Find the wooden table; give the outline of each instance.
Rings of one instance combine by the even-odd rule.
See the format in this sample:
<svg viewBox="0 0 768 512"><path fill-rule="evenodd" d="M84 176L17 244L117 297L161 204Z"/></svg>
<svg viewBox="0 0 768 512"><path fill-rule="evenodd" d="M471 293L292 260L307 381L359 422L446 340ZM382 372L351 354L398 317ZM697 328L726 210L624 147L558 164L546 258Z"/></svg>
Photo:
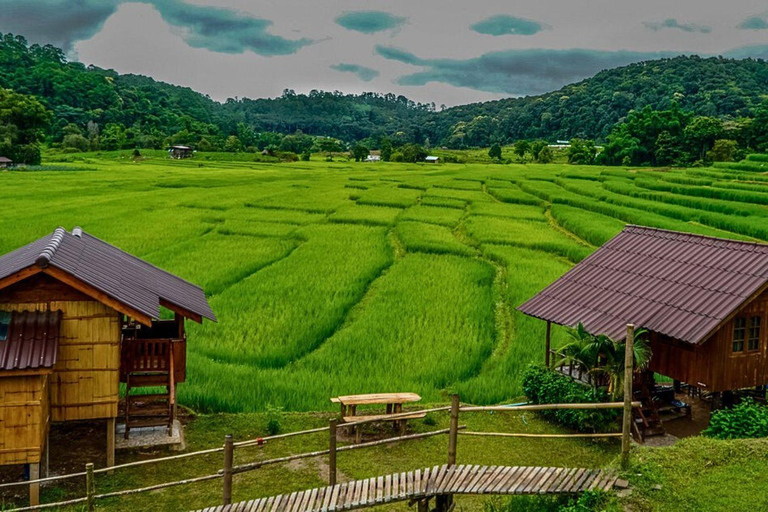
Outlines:
<svg viewBox="0 0 768 512"><path fill-rule="evenodd" d="M406 403L412 403L420 401L421 397L417 394L413 393L378 393L376 394L367 394L342 396L331 398L331 402L340 404L341 412L340 418L343 423L349 423L361 419L375 419L383 421L394 421L396 426L400 427L401 433L405 428L407 419L423 418L426 414L416 411L413 414L403 418L392 419L388 418L393 415L402 413L402 406ZM357 407L360 405L386 405L386 410L385 414L368 415L357 415ZM357 442L360 442L360 429L355 428Z"/></svg>

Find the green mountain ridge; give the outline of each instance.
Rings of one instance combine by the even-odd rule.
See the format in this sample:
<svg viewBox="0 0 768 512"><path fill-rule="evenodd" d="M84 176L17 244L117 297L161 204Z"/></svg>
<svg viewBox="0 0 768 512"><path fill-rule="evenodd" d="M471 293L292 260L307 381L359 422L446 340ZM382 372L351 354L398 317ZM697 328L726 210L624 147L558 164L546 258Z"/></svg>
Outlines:
<svg viewBox="0 0 768 512"><path fill-rule="evenodd" d="M63 51L52 46L29 45L23 37L0 33L0 87L36 97L55 114L46 138L51 143L59 142L77 126L84 133L114 125L124 128L128 143L140 147L160 147L169 142L197 144L203 139L221 142L229 136L256 132L303 133L337 138L349 142L388 135L396 142L415 142L459 148L504 143L524 138L560 139L581 138L604 140L614 126L630 112L648 106L657 109L668 109L674 102L695 114L727 118L752 117L757 106L768 98L768 62L761 60L687 56L643 62L604 71L582 81L542 95L462 105L438 111L433 104L416 103L401 95L373 93L351 94L317 91L299 95L287 89L281 97L268 99L229 99L222 103L189 88L161 82L145 76L126 74L67 61Z"/></svg>

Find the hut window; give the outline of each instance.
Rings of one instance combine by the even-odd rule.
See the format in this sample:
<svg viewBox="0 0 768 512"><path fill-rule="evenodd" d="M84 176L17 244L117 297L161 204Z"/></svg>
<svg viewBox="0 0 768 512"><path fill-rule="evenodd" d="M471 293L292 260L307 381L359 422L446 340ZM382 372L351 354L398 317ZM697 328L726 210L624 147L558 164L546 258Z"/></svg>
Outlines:
<svg viewBox="0 0 768 512"><path fill-rule="evenodd" d="M9 326L11 319L11 313L9 312L0 311L0 341L4 341L7 340Z"/></svg>
<svg viewBox="0 0 768 512"><path fill-rule="evenodd" d="M733 352L742 352L744 349L745 340L746 336L746 331L747 319L743 317L738 317L734 319L733 344Z"/></svg>
<svg viewBox="0 0 768 512"><path fill-rule="evenodd" d="M749 333L747 347L749 351L754 351L760 349L760 338L761 316L754 316L750 318L749 327Z"/></svg>

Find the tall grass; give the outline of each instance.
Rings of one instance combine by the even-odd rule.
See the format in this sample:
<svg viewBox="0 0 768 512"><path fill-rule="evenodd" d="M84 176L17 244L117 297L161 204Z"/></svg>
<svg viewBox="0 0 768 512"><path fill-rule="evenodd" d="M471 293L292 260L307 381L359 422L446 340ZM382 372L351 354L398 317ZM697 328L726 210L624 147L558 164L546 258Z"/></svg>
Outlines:
<svg viewBox="0 0 768 512"><path fill-rule="evenodd" d="M429 224L418 222L399 222L395 231L408 252L420 252L436 254L452 254L468 256L474 255L476 251L470 247L462 243L454 236L449 228L442 226Z"/></svg>

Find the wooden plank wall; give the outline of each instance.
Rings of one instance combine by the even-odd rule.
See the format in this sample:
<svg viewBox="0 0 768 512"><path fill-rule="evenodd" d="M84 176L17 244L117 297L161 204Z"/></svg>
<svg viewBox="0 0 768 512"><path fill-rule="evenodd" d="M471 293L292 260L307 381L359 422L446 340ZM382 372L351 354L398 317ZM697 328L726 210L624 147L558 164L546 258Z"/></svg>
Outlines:
<svg viewBox="0 0 768 512"><path fill-rule="evenodd" d="M697 347L672 340L653 333L651 337L652 360L649 368L653 371L703 388L709 391L720 392L768 384L768 291L739 310L738 316L761 316L760 349L757 351L736 353L732 352L733 329L733 320L728 321L710 338Z"/></svg>
<svg viewBox="0 0 768 512"><path fill-rule="evenodd" d="M48 390L47 386L49 375L30 374L18 376L0 378L0 465L30 463L40 462L42 452L47 434L49 416L47 400Z"/></svg>
<svg viewBox="0 0 768 512"><path fill-rule="evenodd" d="M3 310L59 310L63 311L58 357L50 383L50 402L53 421L85 420L116 417L119 397L120 324L117 312L107 306L95 301L78 300L31 303L2 304Z"/></svg>

